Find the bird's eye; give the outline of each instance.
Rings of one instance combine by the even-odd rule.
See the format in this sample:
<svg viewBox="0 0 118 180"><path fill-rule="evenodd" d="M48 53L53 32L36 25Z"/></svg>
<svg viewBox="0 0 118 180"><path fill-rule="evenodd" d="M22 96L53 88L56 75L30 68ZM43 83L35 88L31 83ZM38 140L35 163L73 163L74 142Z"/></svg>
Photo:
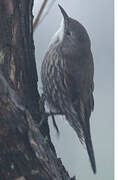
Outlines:
<svg viewBox="0 0 118 180"><path fill-rule="evenodd" d="M80 34L79 36L79 40L82 41L84 40L84 38L83 34Z"/></svg>
<svg viewBox="0 0 118 180"><path fill-rule="evenodd" d="M84 32L83 34L81 33L80 32L79 39L80 41L84 41L87 40L87 36Z"/></svg>
<svg viewBox="0 0 118 180"><path fill-rule="evenodd" d="M73 34L69 31L66 32L67 36L71 36Z"/></svg>

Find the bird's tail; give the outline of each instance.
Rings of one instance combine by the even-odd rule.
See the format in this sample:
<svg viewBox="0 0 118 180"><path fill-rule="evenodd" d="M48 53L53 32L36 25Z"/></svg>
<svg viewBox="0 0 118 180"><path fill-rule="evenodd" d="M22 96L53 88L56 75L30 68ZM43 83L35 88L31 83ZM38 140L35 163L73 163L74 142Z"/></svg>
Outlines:
<svg viewBox="0 0 118 180"><path fill-rule="evenodd" d="M75 107L74 108L73 113L70 113L70 117L67 117L67 119L71 119L72 120L71 122L69 121L71 125L75 130L79 138L81 143L86 145L87 150L89 157L91 165L93 172L94 173L96 173L96 165L95 160L93 147L91 137L90 128L90 124L89 120L91 112L92 111L85 110L85 107L79 106L79 109L78 106L77 106ZM75 117L74 114L74 109L75 111Z"/></svg>
<svg viewBox="0 0 118 180"><path fill-rule="evenodd" d="M82 104L81 102L81 105L78 103L74 105L67 108L69 110L65 113L66 115L66 117L70 124L76 132L79 138L81 143L86 145L86 147L89 157L91 165L93 172L94 173L96 173L96 165L95 160L93 147L91 137L90 128L90 124L89 120L91 112L91 110L85 109L85 108Z"/></svg>
<svg viewBox="0 0 118 180"><path fill-rule="evenodd" d="M91 137L90 130L90 126L88 121L88 124L83 124L82 127L83 125L83 130L84 138L86 146L90 161L93 172L96 173L96 165L95 160L93 147Z"/></svg>
<svg viewBox="0 0 118 180"><path fill-rule="evenodd" d="M91 137L90 130L90 126L88 121L88 125L83 122L81 122L81 125L77 126L76 124L76 128L74 128L79 138L81 143L86 145L87 153L88 151L89 158L94 175L96 172L96 165L95 160L93 147Z"/></svg>
<svg viewBox="0 0 118 180"><path fill-rule="evenodd" d="M86 105L83 104L81 100L80 102L79 107L78 109L76 105L75 111L76 110L78 118L80 119L78 120L80 125L79 124L77 132L79 139L80 137L80 142L81 140L81 136L82 138L82 139L84 142L86 146L90 161L93 172L94 173L96 173L96 165L95 160L93 147L91 138L90 127L90 121L89 121L91 113L91 109L92 109L91 105L88 104ZM80 130L78 129L81 129L81 135L79 132ZM79 108L79 112L78 111ZM89 101L88 102L89 104Z"/></svg>

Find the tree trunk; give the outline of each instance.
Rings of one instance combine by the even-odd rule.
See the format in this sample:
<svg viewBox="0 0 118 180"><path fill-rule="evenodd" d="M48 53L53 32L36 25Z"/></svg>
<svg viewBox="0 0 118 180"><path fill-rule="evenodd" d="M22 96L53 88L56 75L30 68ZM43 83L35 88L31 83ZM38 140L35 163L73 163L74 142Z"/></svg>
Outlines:
<svg viewBox="0 0 118 180"><path fill-rule="evenodd" d="M75 178L70 178L63 165L62 164L60 159L58 159L53 145L50 138L49 128L47 118L45 115L44 107L37 88L37 84L38 80L35 59L34 53L33 30L32 26L33 18L32 14L33 0L0 0L0 180L68 180ZM43 118L43 122L41 126L41 122Z"/></svg>

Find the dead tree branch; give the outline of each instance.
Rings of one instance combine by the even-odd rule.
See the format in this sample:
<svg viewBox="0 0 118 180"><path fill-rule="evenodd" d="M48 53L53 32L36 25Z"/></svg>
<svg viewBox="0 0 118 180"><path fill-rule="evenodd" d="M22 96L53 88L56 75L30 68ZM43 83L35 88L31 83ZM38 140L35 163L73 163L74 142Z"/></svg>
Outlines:
<svg viewBox="0 0 118 180"><path fill-rule="evenodd" d="M46 1L44 0L44 1L39 11L39 12L36 17L33 24L33 29L35 30L38 24L42 24L41 23L45 18L48 14L56 1L57 0L52 0L49 4L46 10L45 9L46 8L46 5L48 1ZM45 12L42 17L42 14L44 10L45 10Z"/></svg>
<svg viewBox="0 0 118 180"><path fill-rule="evenodd" d="M38 14L35 19L33 25L33 26L34 31L38 23L44 9L48 1L49 0L44 0Z"/></svg>

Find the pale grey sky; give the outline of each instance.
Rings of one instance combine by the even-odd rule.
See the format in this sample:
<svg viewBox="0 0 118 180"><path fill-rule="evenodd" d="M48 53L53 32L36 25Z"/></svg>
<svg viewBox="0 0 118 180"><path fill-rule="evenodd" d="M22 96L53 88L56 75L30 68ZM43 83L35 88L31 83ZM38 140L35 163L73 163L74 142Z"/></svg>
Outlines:
<svg viewBox="0 0 118 180"><path fill-rule="evenodd" d="M113 113L114 109L113 104L113 85L114 81L113 76L113 68L114 64L113 53L113 0L70 0L61 0L56 2L49 13L45 18L43 22L38 26L34 34L34 38L35 42L37 67L39 78L39 89L41 92L40 74L40 70L42 61L50 40L53 35L59 27L61 22L62 16L57 4L60 3L71 17L75 18L83 24L87 30L91 39L92 51L94 57L95 73L94 82L95 80L95 89L94 93L95 101L95 108L94 112L91 117L91 127L93 143L95 153L97 168L97 175L93 175L86 150L82 146L79 142L78 138L73 130L62 117L56 118L60 131L60 138L57 138L55 131L52 125L51 120L50 123L51 135L53 142L55 145L58 156L62 159L63 163L71 176L76 175L79 180L113 180L114 178L113 174L114 168L113 153L114 151L113 146L114 120ZM39 9L42 1L35 0L34 11L35 16ZM51 2L51 0L48 1Z"/></svg>

